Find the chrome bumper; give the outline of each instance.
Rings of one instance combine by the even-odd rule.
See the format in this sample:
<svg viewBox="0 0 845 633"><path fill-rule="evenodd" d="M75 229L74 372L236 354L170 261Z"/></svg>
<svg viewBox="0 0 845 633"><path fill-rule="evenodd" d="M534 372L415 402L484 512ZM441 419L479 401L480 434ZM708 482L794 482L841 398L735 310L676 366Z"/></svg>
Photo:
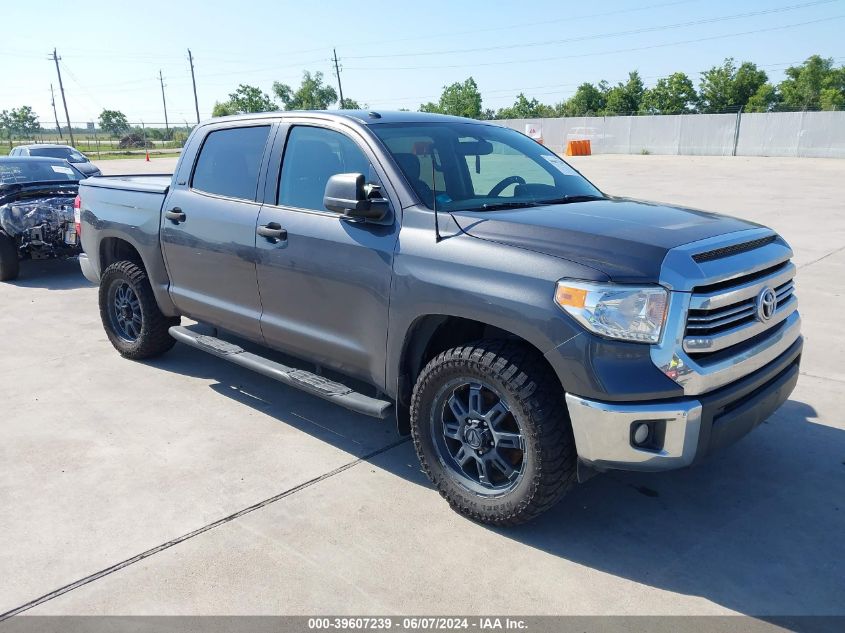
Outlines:
<svg viewBox="0 0 845 633"><path fill-rule="evenodd" d="M768 365L721 389L689 399L619 403L604 402L567 394L566 400L579 458L599 470L612 469L652 471L668 470L691 465L715 451L736 441L760 424L788 399L798 380L803 341L800 336L785 352ZM635 430L642 422L649 425L651 439L645 447L635 443Z"/></svg>
<svg viewBox="0 0 845 633"><path fill-rule="evenodd" d="M581 459L599 468L654 471L680 468L691 464L697 452L702 408L697 400L667 403L629 404L618 404L601 402L565 394L578 454ZM631 430L634 422L653 422L665 423L665 433L662 450L657 451L638 448L631 443Z"/></svg>
<svg viewBox="0 0 845 633"><path fill-rule="evenodd" d="M82 273L87 280L94 284L99 284L99 276L90 258L84 253L79 253L78 259Z"/></svg>

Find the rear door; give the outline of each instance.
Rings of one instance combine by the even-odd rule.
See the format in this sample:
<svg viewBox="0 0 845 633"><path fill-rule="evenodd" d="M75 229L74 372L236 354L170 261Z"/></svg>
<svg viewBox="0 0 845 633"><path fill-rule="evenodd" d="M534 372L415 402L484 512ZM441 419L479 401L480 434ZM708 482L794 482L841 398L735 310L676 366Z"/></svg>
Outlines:
<svg viewBox="0 0 845 633"><path fill-rule="evenodd" d="M263 306L262 331L267 344L378 385L383 385L387 334L388 306L394 249L398 235L399 222L395 214L395 196L373 152L355 131L327 122L306 122L279 129L273 156L274 166L285 146L280 178L266 184L266 203L261 210L257 227L271 226L286 231L285 239L279 240L258 237L256 243L258 280ZM328 177L338 173L364 173L369 182L382 185L382 192L394 208L384 223L351 220L326 209L323 204L323 194ZM272 166L269 173L279 173Z"/></svg>
<svg viewBox="0 0 845 633"><path fill-rule="evenodd" d="M247 125L241 122L212 127L202 141L189 178L177 179L165 203L162 215L161 241L171 283L170 292L174 303L181 312L199 321L207 322L255 340L261 340L259 319L261 311L255 268L255 230L260 207L257 197L274 130L274 124L258 122Z"/></svg>

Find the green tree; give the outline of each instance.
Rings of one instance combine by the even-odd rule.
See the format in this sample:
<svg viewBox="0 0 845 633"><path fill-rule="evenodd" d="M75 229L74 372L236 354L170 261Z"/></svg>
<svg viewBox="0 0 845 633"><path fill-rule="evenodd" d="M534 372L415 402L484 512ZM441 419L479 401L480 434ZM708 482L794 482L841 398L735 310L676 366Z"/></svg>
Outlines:
<svg viewBox="0 0 845 633"><path fill-rule="evenodd" d="M126 133L130 128L126 115L120 111L104 109L99 116L99 124L100 128L106 131L110 135L114 137L118 137Z"/></svg>
<svg viewBox="0 0 845 633"><path fill-rule="evenodd" d="M14 108L9 111L5 110L0 113L0 129L3 129L9 141L10 147L13 136L31 137L38 133L41 129L38 118L33 109L29 106L22 106L19 108Z"/></svg>
<svg viewBox="0 0 845 633"><path fill-rule="evenodd" d="M823 58L818 55L813 55L799 66L790 67L785 70L786 79L779 84L779 91L782 96L783 104L791 108L804 109L830 109L841 108L845 103L845 66L835 68L833 58Z"/></svg>
<svg viewBox="0 0 845 633"><path fill-rule="evenodd" d="M288 85L277 82L273 83L273 91L283 104L286 110L324 110L338 99L337 93L331 86L323 84L323 76L322 72L316 72L312 75L309 71L304 71L301 85L295 91Z"/></svg>
<svg viewBox="0 0 845 633"><path fill-rule="evenodd" d="M737 68L734 58L726 58L721 66L715 66L708 70L701 73L701 79L699 87L700 107L701 111L711 113L737 109L746 106L749 100L768 79L766 73L750 62L744 62Z"/></svg>
<svg viewBox="0 0 845 633"><path fill-rule="evenodd" d="M758 89L749 99L744 110L750 112L767 112L772 110L779 101L779 94L776 88L771 83L763 83Z"/></svg>
<svg viewBox="0 0 845 633"><path fill-rule="evenodd" d="M591 83L584 83L579 85L572 97L563 104L563 113L567 116L582 116L595 115L603 111L606 103L604 94L602 90Z"/></svg>
<svg viewBox="0 0 845 633"><path fill-rule="evenodd" d="M505 108L501 108L496 114L495 118L500 119L537 118L555 116L555 108L541 103L535 98L529 99L521 92L517 97L513 105Z"/></svg>
<svg viewBox="0 0 845 633"><path fill-rule="evenodd" d="M604 111L608 114L627 114L639 112L645 90L644 85L637 71L633 71L629 73L629 79L624 83L621 82L608 90L605 95L605 106Z"/></svg>
<svg viewBox="0 0 845 633"><path fill-rule="evenodd" d="M437 104L431 102L421 105L419 109L422 112L432 112L478 119L482 118L482 98L474 78L470 77L463 82L458 82L445 86Z"/></svg>
<svg viewBox="0 0 845 633"><path fill-rule="evenodd" d="M698 96L692 82L686 74L681 72L676 72L669 76L658 80L654 88L647 89L642 97L641 110L654 114L677 114L694 112L698 101Z"/></svg>
<svg viewBox="0 0 845 633"><path fill-rule="evenodd" d="M341 105L341 109L361 110L364 109L364 110L368 109L368 104L361 104L355 100L350 98L344 98Z"/></svg>
<svg viewBox="0 0 845 633"><path fill-rule="evenodd" d="M212 117L219 117L233 115L237 113L233 105L230 101L219 102L215 101L212 112Z"/></svg>
<svg viewBox="0 0 845 633"><path fill-rule="evenodd" d="M261 112L274 111L278 110L276 103L265 93L260 88L241 83L234 92L229 94L229 99L224 103L216 102L212 112L212 116L223 116L233 114L237 114Z"/></svg>
<svg viewBox="0 0 845 633"><path fill-rule="evenodd" d="M11 140L12 138L12 122L11 113L7 110L2 110L0 113L0 131L8 138L10 149L12 144Z"/></svg>

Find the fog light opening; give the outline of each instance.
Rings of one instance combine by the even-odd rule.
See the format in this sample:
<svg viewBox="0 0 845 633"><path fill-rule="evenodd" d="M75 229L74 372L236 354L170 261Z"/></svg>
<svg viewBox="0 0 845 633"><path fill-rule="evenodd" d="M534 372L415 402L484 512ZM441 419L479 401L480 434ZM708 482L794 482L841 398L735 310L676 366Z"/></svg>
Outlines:
<svg viewBox="0 0 845 633"><path fill-rule="evenodd" d="M634 425L632 436L635 445L642 447L649 444L651 433L651 427L646 423L638 423Z"/></svg>

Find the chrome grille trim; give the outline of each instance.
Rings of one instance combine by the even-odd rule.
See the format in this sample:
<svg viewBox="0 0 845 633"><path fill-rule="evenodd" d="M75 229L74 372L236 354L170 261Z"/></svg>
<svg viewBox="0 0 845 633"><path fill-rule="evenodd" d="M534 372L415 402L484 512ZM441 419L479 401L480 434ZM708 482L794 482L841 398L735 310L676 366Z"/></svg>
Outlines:
<svg viewBox="0 0 845 633"><path fill-rule="evenodd" d="M717 313L702 317L689 317L687 323L687 334L692 330L709 330L748 318L755 315L755 307L752 305L743 305L724 313Z"/></svg>
<svg viewBox="0 0 845 633"><path fill-rule="evenodd" d="M774 327L786 319L797 307L797 298L791 296L783 305L779 305L771 319L767 321L756 320L750 323L707 336L686 336L683 341L683 349L690 353L716 352L738 344L762 333Z"/></svg>
<svg viewBox="0 0 845 633"><path fill-rule="evenodd" d="M742 284L728 290L717 291L707 294L693 294L690 305L690 309L699 310L710 310L731 305L746 299L754 299L764 286L775 288L791 280L796 275L796 266L788 261L788 265L774 275Z"/></svg>
<svg viewBox="0 0 845 633"><path fill-rule="evenodd" d="M801 337L801 321L794 292L795 267L790 261L793 252L782 238L769 229L758 228L710 238L671 249L666 255L661 269L660 284L670 289L665 327L660 342L649 349L652 361L661 371L682 387L685 395L700 395L727 385L767 365L795 344ZM695 262L692 256L705 250L730 249L735 245L774 236L756 249L707 261ZM757 295L767 285L775 290L779 307L772 319L762 323L757 316ZM688 351L685 339L709 339L709 347L695 347ZM748 277L764 275L754 280Z"/></svg>
<svg viewBox="0 0 845 633"><path fill-rule="evenodd" d="M704 294L692 293L690 304L682 347L686 352L698 354L715 353L754 337L779 324L797 308L797 301L793 294L793 279L797 268L790 262L776 264L771 274L761 277L757 273L748 281L743 281L743 277L736 277L737 284ZM767 287L775 290L777 308L770 319L763 321L757 314L757 296ZM732 323L737 325L728 328Z"/></svg>

